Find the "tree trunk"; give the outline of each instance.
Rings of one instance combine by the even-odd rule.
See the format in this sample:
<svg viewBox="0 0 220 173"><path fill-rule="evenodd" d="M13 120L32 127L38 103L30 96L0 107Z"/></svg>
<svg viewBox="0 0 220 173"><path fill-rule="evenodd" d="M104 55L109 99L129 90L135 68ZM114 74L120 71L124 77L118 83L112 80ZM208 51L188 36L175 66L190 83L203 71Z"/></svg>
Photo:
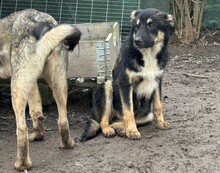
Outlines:
<svg viewBox="0 0 220 173"><path fill-rule="evenodd" d="M205 7L206 0L172 0L172 2L173 14L176 19L177 25L176 23L177 29L177 36L180 40L181 41L187 44L189 44L195 42L199 39L201 27L201 23L203 15L204 5Z"/></svg>

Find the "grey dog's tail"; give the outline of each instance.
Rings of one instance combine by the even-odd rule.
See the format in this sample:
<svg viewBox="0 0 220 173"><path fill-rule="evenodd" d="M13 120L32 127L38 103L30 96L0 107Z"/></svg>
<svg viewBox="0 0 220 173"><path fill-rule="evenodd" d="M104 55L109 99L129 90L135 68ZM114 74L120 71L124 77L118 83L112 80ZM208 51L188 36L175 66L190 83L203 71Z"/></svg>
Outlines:
<svg viewBox="0 0 220 173"><path fill-rule="evenodd" d="M54 27L51 25L47 23L45 23L36 28L35 29L33 32L34 36L39 40L37 43L36 48L36 52L38 56L42 58L46 58L51 52L54 49L62 42L67 45L69 50L73 50L76 45L77 45L79 41L81 36L81 32L76 28L73 26L69 24L62 24Z"/></svg>

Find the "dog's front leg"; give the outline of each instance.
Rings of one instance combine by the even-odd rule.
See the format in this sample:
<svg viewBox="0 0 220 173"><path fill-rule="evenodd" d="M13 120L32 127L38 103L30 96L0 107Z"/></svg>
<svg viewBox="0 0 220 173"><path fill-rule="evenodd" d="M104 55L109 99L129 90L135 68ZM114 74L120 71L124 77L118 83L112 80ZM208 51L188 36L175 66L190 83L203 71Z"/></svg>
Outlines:
<svg viewBox="0 0 220 173"><path fill-rule="evenodd" d="M12 103L16 118L16 122L17 128L16 127L17 143L17 158L15 163L15 167L18 171L19 170L31 169L31 168L33 164L30 157L29 150L28 131L25 118L25 109L27 102L26 100L21 93L21 89L19 86L21 85L18 81L14 83L12 81L12 86L11 90L12 94Z"/></svg>
<svg viewBox="0 0 220 173"><path fill-rule="evenodd" d="M169 129L171 127L169 123L164 120L163 109L162 103L161 100L160 88L159 87L154 91L153 96L153 112L155 116L156 124L157 127L161 129Z"/></svg>
<svg viewBox="0 0 220 173"><path fill-rule="evenodd" d="M121 89L121 93L122 107L123 119L125 127L125 132L126 136L130 139L138 140L141 139L141 135L138 131L135 120L133 106L133 94L132 87L130 86L126 86Z"/></svg>

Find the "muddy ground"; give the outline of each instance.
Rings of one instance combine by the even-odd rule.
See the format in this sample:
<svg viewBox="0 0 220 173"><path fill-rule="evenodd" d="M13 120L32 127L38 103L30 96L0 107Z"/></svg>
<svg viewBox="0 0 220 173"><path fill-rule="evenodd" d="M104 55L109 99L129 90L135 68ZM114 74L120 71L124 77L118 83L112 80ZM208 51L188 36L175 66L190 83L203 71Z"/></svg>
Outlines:
<svg viewBox="0 0 220 173"><path fill-rule="evenodd" d="M50 173L54 172L63 173L82 173L86 172L93 173L166 173L220 173L220 46L214 41L210 43L205 41L196 46L185 46L178 44L171 44L170 51L171 55L169 63L164 74L163 87L163 98L165 118L174 127L170 130L162 130L156 129L154 122L146 126L138 128L142 135L142 139L138 141L134 141L124 138L117 137L111 138L106 138L100 134L98 137L85 143L79 142L79 138L85 125L86 120L91 108L91 95L84 95L83 99L70 97L68 104L68 114L70 125L71 133L76 142L76 147L72 150L62 150L58 149L59 143L59 135L56 121L57 117L57 113L55 104L44 107L45 116L47 117L45 124L47 132L44 141L31 143L30 148L31 157L34 162L34 166L32 170L27 172L42 173ZM14 162L16 158L16 145L15 120L10 101L6 99L8 95L0 96L0 173L11 173L16 172L13 168ZM27 118L30 129L31 122L29 115Z"/></svg>

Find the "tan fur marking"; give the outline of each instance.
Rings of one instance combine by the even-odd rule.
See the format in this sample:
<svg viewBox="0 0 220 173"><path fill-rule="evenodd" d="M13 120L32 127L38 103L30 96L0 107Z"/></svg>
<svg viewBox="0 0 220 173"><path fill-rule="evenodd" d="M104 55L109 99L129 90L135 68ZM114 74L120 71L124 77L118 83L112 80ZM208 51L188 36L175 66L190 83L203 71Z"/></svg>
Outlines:
<svg viewBox="0 0 220 173"><path fill-rule="evenodd" d="M103 111L101 119L100 124L102 131L102 132L106 137L110 137L114 135L115 135L115 133L114 129L109 126L109 120L111 115L112 99L112 82L113 81L109 80L105 82L105 94L106 98L105 101L106 101L104 110Z"/></svg>
<svg viewBox="0 0 220 173"><path fill-rule="evenodd" d="M159 88L157 88L154 93L153 98L153 111L155 116L156 124L157 122L157 127L161 129L169 129L170 127L169 123L164 120L163 112L163 108L162 103L160 97Z"/></svg>
<svg viewBox="0 0 220 173"><path fill-rule="evenodd" d="M155 39L155 43L163 42L164 40L164 32L160 31L158 31L158 34L156 38Z"/></svg>
<svg viewBox="0 0 220 173"><path fill-rule="evenodd" d="M137 33L133 32L133 38L135 38L136 34Z"/></svg>
<svg viewBox="0 0 220 173"><path fill-rule="evenodd" d="M115 129L118 129L123 128L124 130L125 126L124 121L120 120L122 121L113 122L115 123L111 124L111 127Z"/></svg>
<svg viewBox="0 0 220 173"><path fill-rule="evenodd" d="M141 137L140 133L138 132L137 127L135 121L135 119L133 109L133 94L132 89L129 94L130 95L129 99L130 97L130 108L129 108L125 105L125 101L122 96L122 94L120 94L121 96L122 104L123 118L125 130L126 136L130 139L140 139Z"/></svg>
<svg viewBox="0 0 220 173"><path fill-rule="evenodd" d="M153 109L155 117L157 122L163 123L164 122L163 111L162 103L161 103L159 90L158 87L155 91L154 96L153 105Z"/></svg>
<svg viewBox="0 0 220 173"><path fill-rule="evenodd" d="M136 10L131 12L131 17L130 15L132 21L133 20L136 18L135 15L137 11Z"/></svg>
<svg viewBox="0 0 220 173"><path fill-rule="evenodd" d="M147 19L147 24L151 24L152 23L152 19L150 18Z"/></svg>
<svg viewBox="0 0 220 173"><path fill-rule="evenodd" d="M129 100L130 104L130 105L129 109L125 104L125 101L123 97L122 98L122 94L120 94L121 98L122 104L123 117L125 124L125 128L128 129L134 129L136 128L133 109L133 103L132 99L133 101L132 97L133 99L132 91L130 91L129 95L130 101Z"/></svg>
<svg viewBox="0 0 220 173"><path fill-rule="evenodd" d="M137 20L137 25L141 24L140 23L140 19Z"/></svg>
<svg viewBox="0 0 220 173"><path fill-rule="evenodd" d="M102 129L109 126L109 119L111 111L111 104L110 93L112 89L111 83L112 82L108 81L106 82L105 83L105 94L106 98L105 100L106 102L104 110L102 114L101 120L100 124Z"/></svg>

